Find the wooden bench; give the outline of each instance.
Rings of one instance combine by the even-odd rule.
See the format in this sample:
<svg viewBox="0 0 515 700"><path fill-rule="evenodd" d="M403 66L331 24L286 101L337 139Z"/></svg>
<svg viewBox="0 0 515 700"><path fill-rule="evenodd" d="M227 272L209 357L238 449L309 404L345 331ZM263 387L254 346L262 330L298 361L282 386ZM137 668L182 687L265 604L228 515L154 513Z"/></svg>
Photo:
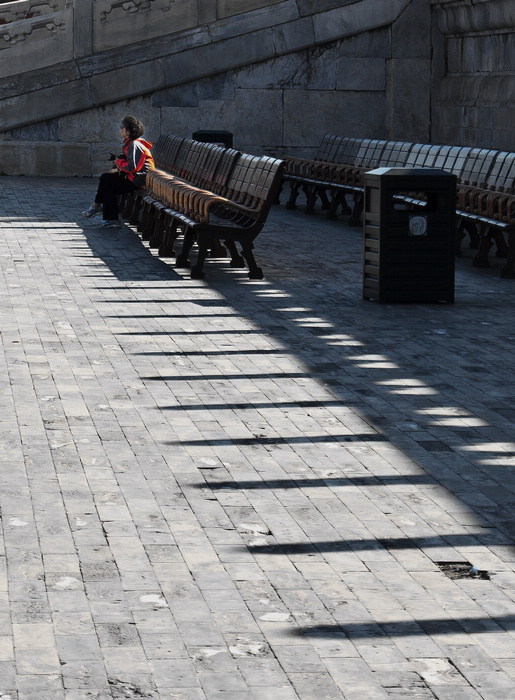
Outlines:
<svg viewBox="0 0 515 700"><path fill-rule="evenodd" d="M257 265L253 254L254 240L262 229L280 186L283 168L283 161L265 156L256 156L242 153L236 150L171 135L159 138L153 153L157 168L147 174L146 186L125 204L124 213L152 248L157 248L160 256L167 257L175 254L175 244L179 235L183 235L182 251L176 257L176 267L190 267L188 256L194 242L198 247L197 261L190 271L193 278L202 278L204 263L208 255L226 255L226 248L231 256L231 267L244 267L247 262L250 279L262 279L263 273ZM241 245L241 255L235 244ZM222 238L225 248L219 243Z"/></svg>
<svg viewBox="0 0 515 700"><path fill-rule="evenodd" d="M313 213L317 197L321 199L323 208L327 210L327 218L336 218L339 207L346 213L350 213L349 224L359 225L363 208L363 189L365 172L380 167L435 168L457 175L457 211L456 254L461 256L461 244L466 234L470 236L471 247L479 249L474 258L474 266L487 267L489 251L495 242L497 257L507 257L507 261L501 272L502 277L515 277L515 154L496 150L444 145L421 144L406 142L351 138L325 135L314 159L286 158L283 182L290 183L290 196L286 204L286 208L294 208L301 189L306 193L306 213ZM417 193L408 193L412 206L416 206ZM352 195L353 207L348 208L347 195Z"/></svg>

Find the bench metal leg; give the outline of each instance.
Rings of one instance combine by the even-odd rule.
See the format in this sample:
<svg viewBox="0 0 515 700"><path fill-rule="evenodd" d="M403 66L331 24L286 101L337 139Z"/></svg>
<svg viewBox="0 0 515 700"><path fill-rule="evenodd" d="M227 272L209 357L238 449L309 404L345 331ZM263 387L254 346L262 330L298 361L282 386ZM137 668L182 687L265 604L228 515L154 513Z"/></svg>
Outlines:
<svg viewBox="0 0 515 700"><path fill-rule="evenodd" d="M511 226L506 230L508 238L508 254L506 263L501 271L501 277L507 279L515 279L515 224L512 228Z"/></svg>
<svg viewBox="0 0 515 700"><path fill-rule="evenodd" d="M141 217L137 222L137 232L142 233L146 228L147 224L152 212L153 204L149 201L144 199L142 203L142 213Z"/></svg>
<svg viewBox="0 0 515 700"><path fill-rule="evenodd" d="M315 206L317 198L317 191L315 187L311 186L302 189L305 191L307 203L304 212L309 215L313 215L315 212Z"/></svg>
<svg viewBox="0 0 515 700"><path fill-rule="evenodd" d="M155 202L151 207L144 227L141 233L143 241L150 241L155 231L157 226L159 226L159 221L161 213L164 207L161 203Z"/></svg>
<svg viewBox="0 0 515 700"><path fill-rule="evenodd" d="M176 261L176 266L183 268L190 268L190 262L188 258L191 249L196 239L196 233L189 228L185 231L183 245L181 253L177 256Z"/></svg>
<svg viewBox="0 0 515 700"><path fill-rule="evenodd" d="M152 226L146 233L150 248L158 248L162 234L162 232L164 225L164 205L161 204L155 207L155 213ZM146 238L142 236L142 241Z"/></svg>
<svg viewBox="0 0 515 700"><path fill-rule="evenodd" d="M241 242L242 248L242 255L245 259L247 263L249 270L249 279L263 279L263 273L261 268L257 266L253 253L253 244L250 242Z"/></svg>
<svg viewBox="0 0 515 700"><path fill-rule="evenodd" d="M139 219L142 206L142 200L141 196L134 195L133 205L129 214L129 223L134 226L137 226Z"/></svg>
<svg viewBox="0 0 515 700"><path fill-rule="evenodd" d="M337 212L341 205L341 211L343 215L352 215L352 210L348 205L345 193L337 190L332 191L332 197L326 216L327 220L337 220L338 218Z"/></svg>
<svg viewBox="0 0 515 700"><path fill-rule="evenodd" d="M218 238L214 238L212 242L209 253L209 256L215 258L223 258L227 257L227 251Z"/></svg>
<svg viewBox="0 0 515 700"><path fill-rule="evenodd" d="M478 252L474 258L473 263L473 267L485 268L489 267L489 262L488 258L490 249L492 247L493 243L491 236L490 227L482 223L478 224L479 244Z"/></svg>
<svg viewBox="0 0 515 700"><path fill-rule="evenodd" d="M479 249L481 241L481 238L478 232L478 227L476 223L467 219L463 218L459 222L456 230L455 247L455 253L456 257L462 257L462 252L461 247L467 233L470 239L469 248L472 249Z"/></svg>
<svg viewBox="0 0 515 700"><path fill-rule="evenodd" d="M166 223L164 228L161 242L158 249L158 255L161 257L175 257L176 253L174 247L175 242L180 232L182 232L182 227L179 226L174 218L168 210L166 213Z"/></svg>
<svg viewBox="0 0 515 700"><path fill-rule="evenodd" d="M329 210L329 209L331 205L330 201L327 195L327 192L325 188L318 188L317 191L317 195L319 196L321 203L321 209L325 211Z"/></svg>
<svg viewBox="0 0 515 700"><path fill-rule="evenodd" d="M275 205L280 205L280 200L283 189L284 181L281 181L281 183L276 195L276 197L273 203Z"/></svg>
<svg viewBox="0 0 515 700"><path fill-rule="evenodd" d="M364 200L362 192L355 195L353 208L351 216L349 220L349 225L354 226L361 226L361 217L363 212Z"/></svg>
<svg viewBox="0 0 515 700"><path fill-rule="evenodd" d="M197 258L196 263L191 269L190 277L193 279L202 279L205 277L205 273L203 271L204 264L208 253L208 247L205 241L202 241L199 245Z"/></svg>
<svg viewBox="0 0 515 700"><path fill-rule="evenodd" d="M496 245L496 257L503 258L508 256L509 250L503 230L499 230L493 229L492 237Z"/></svg>
<svg viewBox="0 0 515 700"><path fill-rule="evenodd" d="M229 252L231 257L230 268L245 268L245 261L243 257L239 253L236 246L235 242L230 240L225 240L224 244Z"/></svg>
<svg viewBox="0 0 515 700"><path fill-rule="evenodd" d="M296 202L299 192L300 187L300 183L290 183L290 195L288 200L286 204L286 209L293 210L291 209L296 209Z"/></svg>

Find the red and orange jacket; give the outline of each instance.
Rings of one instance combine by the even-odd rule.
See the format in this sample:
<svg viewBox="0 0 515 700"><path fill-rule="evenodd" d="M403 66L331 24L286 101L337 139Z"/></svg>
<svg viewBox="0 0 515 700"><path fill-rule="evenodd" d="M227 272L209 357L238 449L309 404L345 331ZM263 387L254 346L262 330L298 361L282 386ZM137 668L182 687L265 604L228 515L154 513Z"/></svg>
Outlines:
<svg viewBox="0 0 515 700"><path fill-rule="evenodd" d="M123 144L123 157L119 157L116 161L117 166L121 172L125 173L126 177L136 185L140 186L144 184L144 178L145 174L156 167L150 150L153 144L143 139L136 139L134 140L126 139Z"/></svg>

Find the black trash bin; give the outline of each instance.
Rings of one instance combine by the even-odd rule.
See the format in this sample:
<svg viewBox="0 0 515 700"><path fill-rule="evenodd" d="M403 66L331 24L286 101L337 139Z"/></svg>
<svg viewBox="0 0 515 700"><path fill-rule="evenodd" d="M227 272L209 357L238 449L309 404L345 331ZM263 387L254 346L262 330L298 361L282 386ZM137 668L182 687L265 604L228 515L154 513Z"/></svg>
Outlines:
<svg viewBox="0 0 515 700"><path fill-rule="evenodd" d="M364 186L364 253L363 298L379 302L454 302L454 268L456 217L456 176L438 169L380 168L365 173Z"/></svg>
<svg viewBox="0 0 515 700"><path fill-rule="evenodd" d="M231 132L223 130L199 130L192 133L192 137L194 140L206 143L212 143L221 145L227 148L233 148L233 135Z"/></svg>

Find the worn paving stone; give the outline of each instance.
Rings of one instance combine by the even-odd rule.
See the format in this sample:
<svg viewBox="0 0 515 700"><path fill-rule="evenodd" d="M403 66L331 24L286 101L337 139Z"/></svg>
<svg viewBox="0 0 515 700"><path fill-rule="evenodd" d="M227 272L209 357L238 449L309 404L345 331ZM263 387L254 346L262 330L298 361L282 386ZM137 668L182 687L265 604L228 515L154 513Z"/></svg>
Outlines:
<svg viewBox="0 0 515 700"><path fill-rule="evenodd" d="M515 558L513 512L515 501L515 412L512 405L515 282L498 277L502 261L492 257L490 269L474 269L468 249L456 265L456 304L379 304L362 300L362 235L344 223L274 207L255 247L265 280L251 280L219 258L206 261L206 281L193 280L148 249L131 226L107 233L79 215L94 193L94 181L5 177L0 184L0 514L0 696L16 700L84 700L129 697L183 700L364 699L511 700L515 693ZM466 562L488 572L490 580L448 579L437 564Z"/></svg>

